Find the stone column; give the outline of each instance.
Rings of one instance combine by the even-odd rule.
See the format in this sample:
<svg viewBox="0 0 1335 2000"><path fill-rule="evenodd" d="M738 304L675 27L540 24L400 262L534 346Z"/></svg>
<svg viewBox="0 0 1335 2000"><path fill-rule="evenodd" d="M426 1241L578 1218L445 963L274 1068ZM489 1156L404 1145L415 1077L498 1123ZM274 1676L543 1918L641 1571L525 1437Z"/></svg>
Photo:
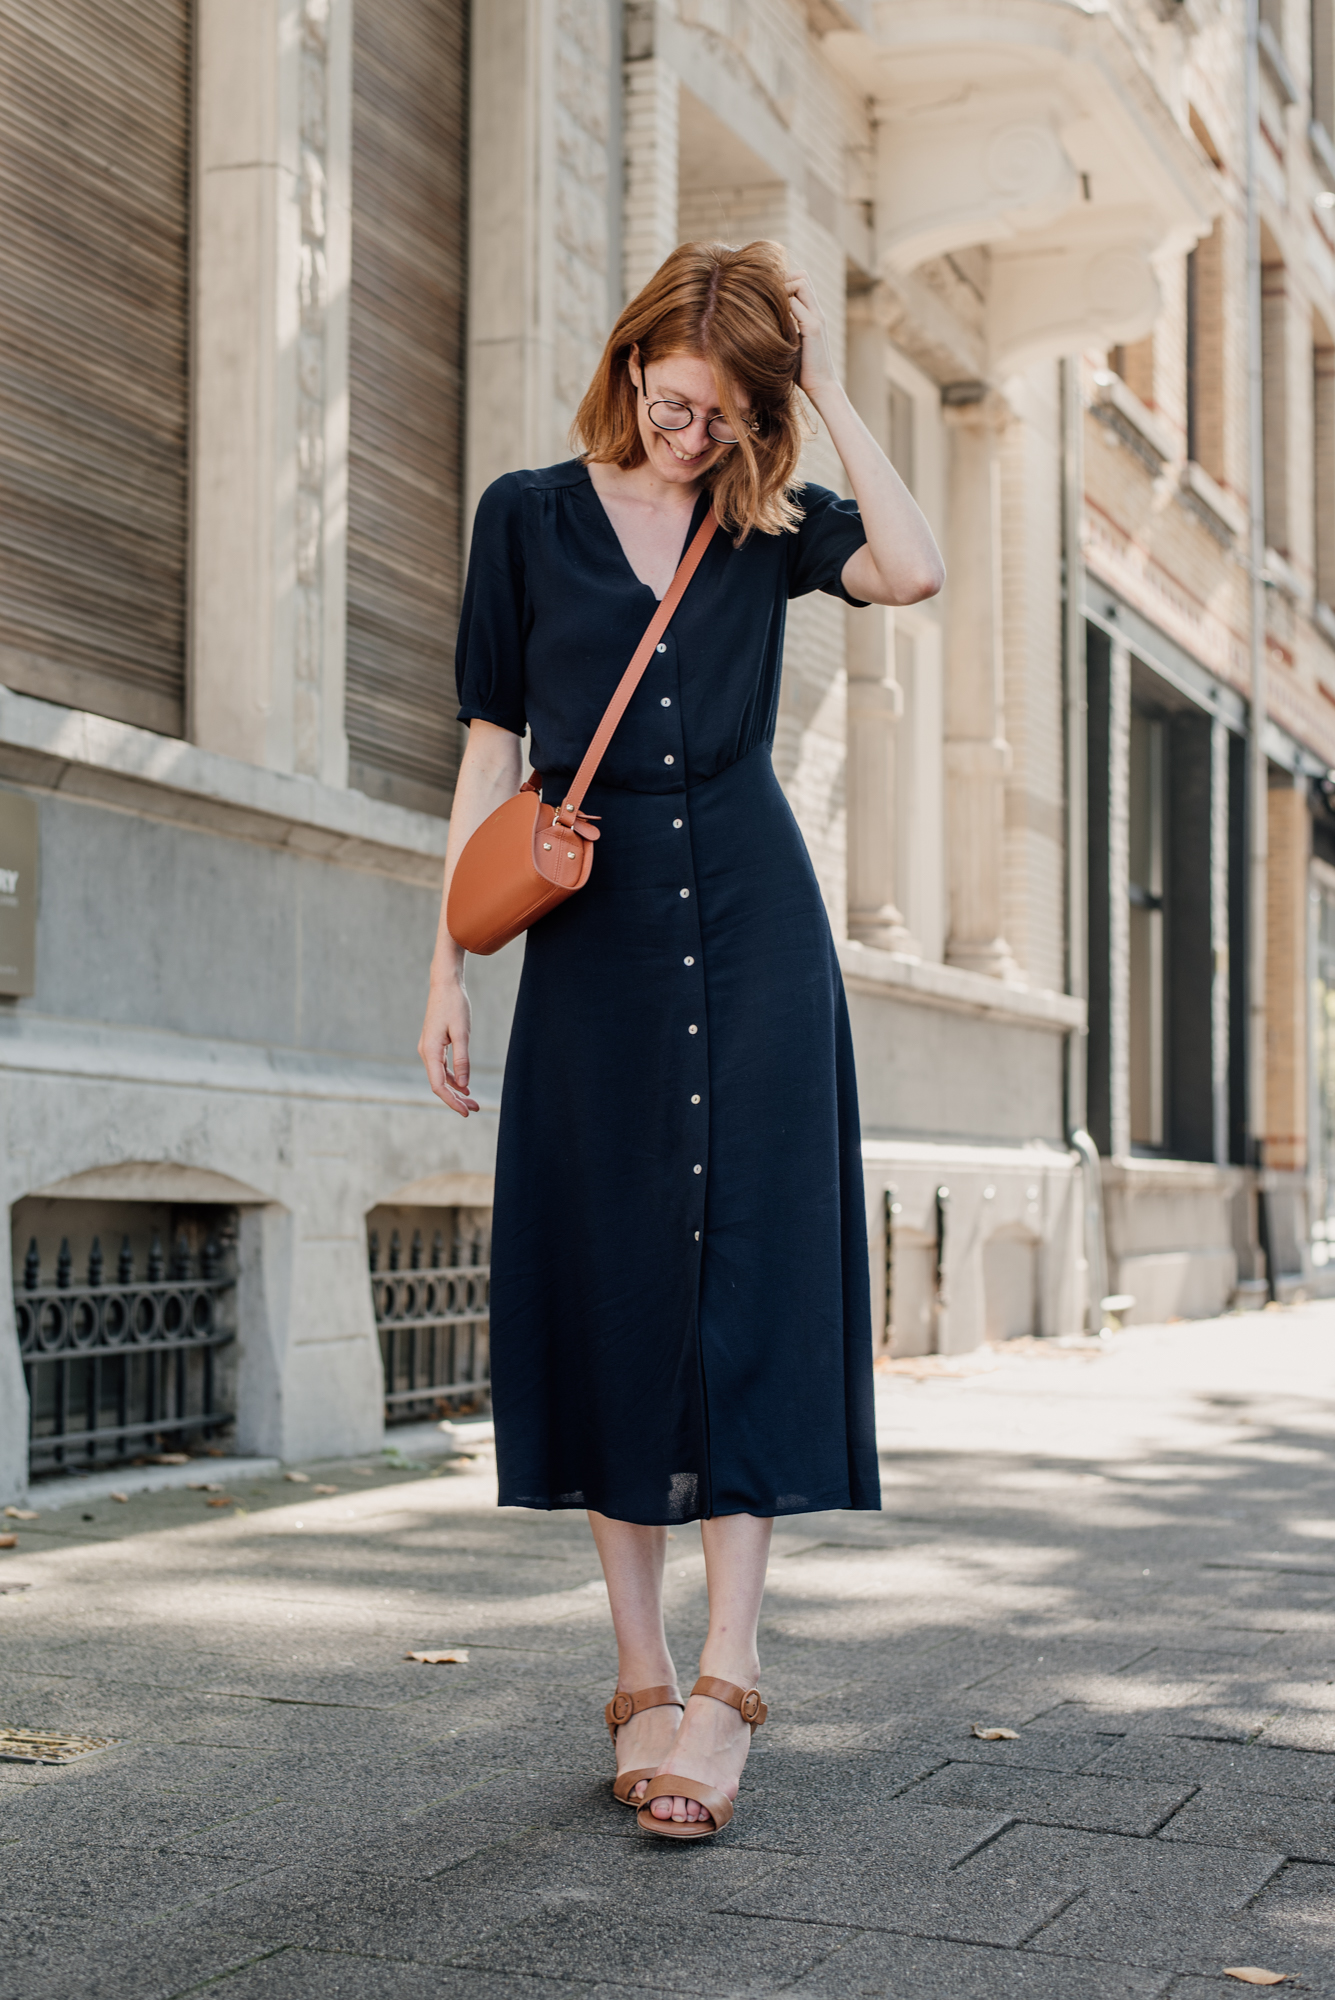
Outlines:
<svg viewBox="0 0 1335 2000"><path fill-rule="evenodd" d="M655 49L655 24L652 8L627 9L623 110L623 152L624 194L622 248L624 297L633 298L679 241L678 176L679 79Z"/></svg>
<svg viewBox="0 0 1335 2000"><path fill-rule="evenodd" d="M347 749L343 724L348 294L350 277L351 0L201 0L197 13L196 183L193 314L192 587L188 734L200 746L275 769L346 783Z"/></svg>
<svg viewBox="0 0 1335 2000"><path fill-rule="evenodd" d="M879 948L916 952L917 948L896 902L896 868L898 723L904 711L903 692L896 678L894 614L879 607L846 611L847 711L847 925L850 938ZM889 450L889 396L885 365L885 336L863 295L849 300L846 328L846 381L851 401L883 449Z"/></svg>
<svg viewBox="0 0 1335 2000"><path fill-rule="evenodd" d="M949 434L949 598L946 627L945 761L947 777L947 837L950 921L946 957L952 965L1015 982L1020 976L1002 930L1005 782L1012 761L1004 733L999 439L1008 414L1004 400L992 392L947 407Z"/></svg>

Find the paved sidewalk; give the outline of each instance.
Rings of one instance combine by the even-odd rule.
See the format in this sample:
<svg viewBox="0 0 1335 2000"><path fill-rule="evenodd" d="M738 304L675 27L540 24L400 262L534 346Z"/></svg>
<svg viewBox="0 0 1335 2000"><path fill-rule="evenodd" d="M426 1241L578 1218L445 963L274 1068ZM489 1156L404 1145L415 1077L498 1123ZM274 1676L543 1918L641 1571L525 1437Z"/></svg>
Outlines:
<svg viewBox="0 0 1335 2000"><path fill-rule="evenodd" d="M605 1594L583 1517L498 1514L486 1459L427 1470L309 1466L306 1486L272 1475L236 1488L245 1514L180 1490L44 1513L0 1559L0 1725L114 1737L112 1746L62 1768L0 1762L0 2000L163 2000L206 1991L218 2000L578 2000L643 1992L895 2000L1200 2000L1244 1991L1222 1969L1247 1964L1290 1974L1286 1989L1335 1997L1335 1304L1122 1335L1109 1353L1022 1350L958 1378L881 1377L886 1513L795 1518L779 1525L761 1640L772 1722L757 1738L735 1823L716 1841L673 1846L644 1837L607 1791L611 1762L600 1713L614 1670ZM670 1546L670 1626L685 1680L703 1631L704 1595L698 1532L680 1530ZM416 1666L407 1651L467 1647L467 1665ZM1014 1728L1016 1740L979 1741L972 1725Z"/></svg>

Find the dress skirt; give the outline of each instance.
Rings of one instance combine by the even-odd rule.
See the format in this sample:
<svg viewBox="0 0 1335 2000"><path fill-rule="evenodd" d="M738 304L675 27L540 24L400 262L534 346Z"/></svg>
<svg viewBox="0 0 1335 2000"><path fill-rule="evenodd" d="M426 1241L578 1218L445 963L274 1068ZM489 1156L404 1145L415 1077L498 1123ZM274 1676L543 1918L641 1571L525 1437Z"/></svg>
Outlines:
<svg viewBox="0 0 1335 2000"><path fill-rule="evenodd" d="M629 1522L659 1525L740 1512L763 1516L880 1505L872 1396L868 1259L852 1045L840 971L813 867L763 742L718 773L670 792L594 785L585 803L602 825L589 885L529 931L504 1080L494 1214L491 1354L501 1505L589 1509ZM547 773L543 795L558 801L570 773Z"/></svg>

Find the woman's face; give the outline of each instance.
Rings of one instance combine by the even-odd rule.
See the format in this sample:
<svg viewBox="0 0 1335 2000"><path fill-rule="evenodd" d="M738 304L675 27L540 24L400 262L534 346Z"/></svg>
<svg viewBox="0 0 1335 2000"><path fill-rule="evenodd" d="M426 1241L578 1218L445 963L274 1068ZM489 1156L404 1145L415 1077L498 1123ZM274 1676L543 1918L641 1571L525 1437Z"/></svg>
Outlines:
<svg viewBox="0 0 1335 2000"><path fill-rule="evenodd" d="M671 353L641 366L638 347L633 347L628 365L636 393L636 408L640 436L649 466L666 482L690 484L719 462L733 446L713 440L706 429L712 419L724 420L714 371L705 359L684 353ZM665 430L650 419L649 405L664 402L685 406L692 413L686 428ZM656 416L675 414L656 409Z"/></svg>

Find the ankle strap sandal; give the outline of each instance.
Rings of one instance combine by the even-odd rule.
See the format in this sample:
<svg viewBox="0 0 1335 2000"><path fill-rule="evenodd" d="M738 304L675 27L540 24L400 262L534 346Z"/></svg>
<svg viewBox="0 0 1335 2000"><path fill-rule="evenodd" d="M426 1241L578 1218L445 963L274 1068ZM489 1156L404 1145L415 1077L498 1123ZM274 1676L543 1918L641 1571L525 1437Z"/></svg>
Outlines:
<svg viewBox="0 0 1335 2000"><path fill-rule="evenodd" d="M668 1839L700 1839L712 1837L730 1822L735 1812L734 1804L725 1795L705 1782L670 1773L650 1780L636 1819L642 1829ZM690 1693L705 1696L735 1708L753 1733L767 1720L768 1709L756 1688L747 1689L715 1677L700 1677ZM710 1816L710 1820L680 1823L656 1818L649 1807L656 1798L678 1796L695 1800Z"/></svg>
<svg viewBox="0 0 1335 2000"><path fill-rule="evenodd" d="M644 1710L662 1706L674 1706L684 1710L684 1704L677 1688L669 1685L661 1685L633 1692L619 1690L605 1706L605 1717L611 1741L615 1747L618 1728ZM652 1777L652 1767L618 1773L613 1785L613 1795L620 1803L635 1808L639 1803L630 1796L638 1783Z"/></svg>

